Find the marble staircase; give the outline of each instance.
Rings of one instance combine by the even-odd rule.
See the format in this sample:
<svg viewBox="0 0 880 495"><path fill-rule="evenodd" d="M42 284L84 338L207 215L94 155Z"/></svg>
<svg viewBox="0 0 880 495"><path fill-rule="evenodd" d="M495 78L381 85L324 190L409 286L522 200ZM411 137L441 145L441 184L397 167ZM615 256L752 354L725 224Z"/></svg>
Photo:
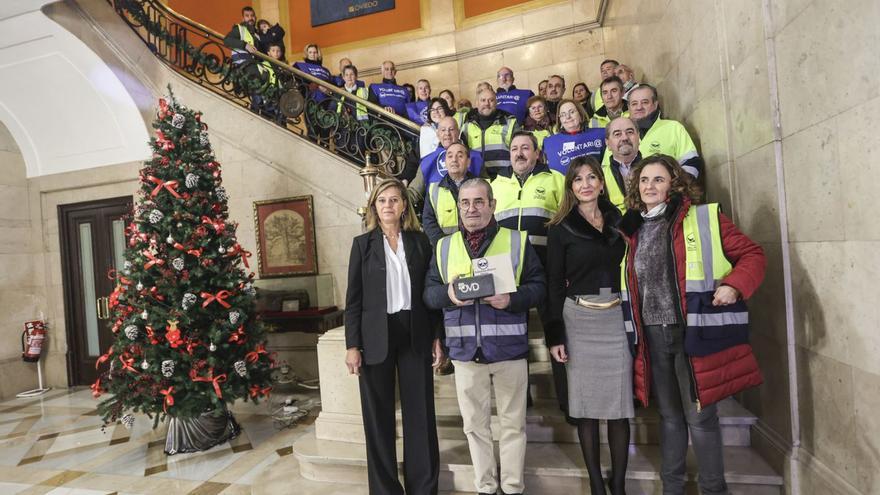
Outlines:
<svg viewBox="0 0 880 495"><path fill-rule="evenodd" d="M574 428L567 424L556 402L550 369L542 339L532 338L533 349L530 366L530 384L535 404L527 412L528 445L525 470L527 492L532 494L589 493L589 483ZM783 478L751 448L751 428L758 419L733 399L727 399L719 405L723 436L726 474L731 493L755 495L780 495L783 491ZM348 438L330 433L331 429L325 422L322 432L306 434L293 444L302 477L319 482L366 484L366 461L362 438ZM473 474L466 441L462 432L454 385L454 376L435 376L434 386L441 459L440 468L440 490L473 493ZM639 409L632 423L632 435L627 480L627 493L632 494L661 493L659 473L660 460L658 424L659 418L654 408ZM336 398L331 400L331 409L338 407L340 388L357 391L353 383L325 379L326 373L322 373L322 388L333 387ZM690 451L688 493L697 493L696 476L696 461ZM339 352L328 345L334 338L329 331L319 349L319 361L330 352ZM603 468L607 469L608 453L603 444ZM330 410L327 421L334 421L339 412ZM399 443L397 456L401 459L402 447ZM339 424L343 429L351 427L351 423Z"/></svg>

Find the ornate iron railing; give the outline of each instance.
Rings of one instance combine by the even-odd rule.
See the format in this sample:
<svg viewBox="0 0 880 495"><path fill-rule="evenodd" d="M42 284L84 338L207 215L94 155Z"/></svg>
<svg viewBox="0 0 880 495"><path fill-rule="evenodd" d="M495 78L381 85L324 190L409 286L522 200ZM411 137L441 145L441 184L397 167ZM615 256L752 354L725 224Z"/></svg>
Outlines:
<svg viewBox="0 0 880 495"><path fill-rule="evenodd" d="M370 161L380 175L397 176L402 173L408 160L417 160L419 127L410 121L289 65L256 52L245 63L233 64L230 49L224 45L224 36L172 10L157 0L107 0L117 12L160 60L187 78L239 105L250 109L277 123L286 129L328 149L359 167ZM357 119L357 105L366 110L367 118ZM272 82L265 64L270 64L276 76Z"/></svg>

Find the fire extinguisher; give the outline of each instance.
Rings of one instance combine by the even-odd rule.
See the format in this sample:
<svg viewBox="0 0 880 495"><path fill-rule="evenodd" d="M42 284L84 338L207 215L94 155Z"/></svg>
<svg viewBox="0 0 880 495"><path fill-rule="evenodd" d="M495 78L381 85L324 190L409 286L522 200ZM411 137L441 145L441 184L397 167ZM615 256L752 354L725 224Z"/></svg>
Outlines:
<svg viewBox="0 0 880 495"><path fill-rule="evenodd" d="M22 335L22 357L25 362L38 362L41 353L43 344L46 337L45 323L41 320L25 321L25 329Z"/></svg>

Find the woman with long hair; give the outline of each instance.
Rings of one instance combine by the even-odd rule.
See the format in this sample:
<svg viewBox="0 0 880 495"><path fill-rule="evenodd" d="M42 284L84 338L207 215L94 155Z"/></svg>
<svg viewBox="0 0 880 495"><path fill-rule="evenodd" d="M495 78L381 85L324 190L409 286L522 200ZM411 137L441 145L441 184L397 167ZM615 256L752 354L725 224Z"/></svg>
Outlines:
<svg viewBox="0 0 880 495"><path fill-rule="evenodd" d="M626 196L628 210L620 225L628 245L625 269L625 284L622 288L624 317L628 329L638 335L634 363L635 396L646 407L649 395L655 398L660 415L661 476L664 494L683 494L685 489L686 457L690 438L698 465L700 493L727 493L722 455L722 438L715 404L724 398L761 383L762 377L748 341L748 313L744 301L755 292L763 279L766 262L762 248L745 235L721 212L718 204L698 204L699 192L691 178L673 157L658 154L645 158L633 168Z"/></svg>
<svg viewBox="0 0 880 495"><path fill-rule="evenodd" d="M369 489L371 494L436 494L438 486L439 455L433 393L432 364L438 366L443 357L440 341L442 330L437 314L427 309L421 299L432 253L432 249L407 198L405 185L397 179L387 179L378 184L370 195L366 217L367 232L354 238L351 252L345 310L346 365L350 373L358 375L365 432ZM396 452L395 388L398 384L403 427L404 488L399 483Z"/></svg>
<svg viewBox="0 0 880 495"><path fill-rule="evenodd" d="M597 160L587 155L572 159L565 176L565 195L557 213L549 222L547 268L549 317L545 329L552 359L565 365L568 395L568 414L576 423L581 449L589 475L592 494L605 494L599 451L599 420L606 420L612 468L609 483L612 495L624 495L630 433L629 419L634 415L632 396L632 348L626 332L620 306L620 267L626 244L616 229L621 217L620 211L608 201L604 194L604 176Z"/></svg>
<svg viewBox="0 0 880 495"><path fill-rule="evenodd" d="M587 85L582 82L577 82L572 89L572 99L581 105L585 111L588 117L592 117L594 110L591 103L591 98L592 94Z"/></svg>
<svg viewBox="0 0 880 495"><path fill-rule="evenodd" d="M445 117L449 116L453 116L454 112L448 105L447 101L441 97L434 97L429 100L427 109L428 115L427 122L421 126L420 133L420 158L423 158L437 149L439 143L439 139L437 135L437 127L440 120Z"/></svg>

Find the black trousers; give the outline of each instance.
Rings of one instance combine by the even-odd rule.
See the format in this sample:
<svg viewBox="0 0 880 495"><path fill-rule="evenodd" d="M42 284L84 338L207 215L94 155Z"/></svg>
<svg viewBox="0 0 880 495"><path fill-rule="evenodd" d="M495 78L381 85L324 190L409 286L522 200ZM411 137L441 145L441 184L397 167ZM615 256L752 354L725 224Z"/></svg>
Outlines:
<svg viewBox="0 0 880 495"><path fill-rule="evenodd" d="M433 380L430 356L420 356L412 350L409 326L409 310L388 315L388 330L389 338L388 355L382 363L362 366L359 381L366 442L369 488L371 495L436 494L438 489L439 454L433 392ZM403 425L403 456L404 488L399 482L396 455L395 387L398 381Z"/></svg>

